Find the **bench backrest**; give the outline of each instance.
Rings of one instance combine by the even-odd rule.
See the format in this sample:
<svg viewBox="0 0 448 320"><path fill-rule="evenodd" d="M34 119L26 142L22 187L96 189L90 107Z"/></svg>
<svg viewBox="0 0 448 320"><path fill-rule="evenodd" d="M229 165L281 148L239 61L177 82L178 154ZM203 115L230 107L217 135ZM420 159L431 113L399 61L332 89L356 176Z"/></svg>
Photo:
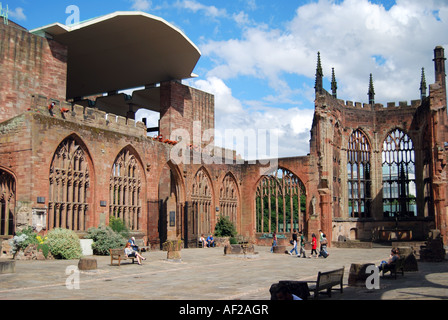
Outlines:
<svg viewBox="0 0 448 320"><path fill-rule="evenodd" d="M394 264L396 268L401 268L404 264L405 258L401 258L401 257L397 259L393 264Z"/></svg>
<svg viewBox="0 0 448 320"><path fill-rule="evenodd" d="M113 255L123 255L125 254L124 249L110 249L110 254Z"/></svg>
<svg viewBox="0 0 448 320"><path fill-rule="evenodd" d="M343 278L344 270L344 266L343 268L331 271L325 272L320 272L318 273L317 286L322 287L324 287L328 285L340 284Z"/></svg>

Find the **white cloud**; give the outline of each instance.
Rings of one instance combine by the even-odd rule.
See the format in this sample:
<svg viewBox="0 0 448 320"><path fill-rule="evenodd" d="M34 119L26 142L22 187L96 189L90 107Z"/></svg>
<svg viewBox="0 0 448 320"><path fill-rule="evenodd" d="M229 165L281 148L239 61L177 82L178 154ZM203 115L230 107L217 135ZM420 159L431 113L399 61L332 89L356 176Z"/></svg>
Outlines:
<svg viewBox="0 0 448 320"><path fill-rule="evenodd" d="M226 140L226 133L238 130L251 133L257 136L265 130L269 132L278 132L279 139L276 143L275 147L278 151L281 157L289 156L306 155L309 151L309 133L313 116L314 110L301 109L294 107L286 110L268 106L259 102L241 102L232 95L232 90L225 84L224 80L215 77L211 77L204 80L197 80L188 84L201 90L214 94L215 98L215 139L216 145L226 148L235 149L244 159L251 160L259 158L266 158L266 154L261 154L264 150L259 150L254 154L252 148L255 142L250 145L235 145L233 141Z"/></svg>
<svg viewBox="0 0 448 320"><path fill-rule="evenodd" d="M338 98L366 103L370 72L373 74L377 102L385 104L391 101L409 101L420 97L419 91L421 68L425 67L427 84L434 83L433 50L438 44L448 48L448 2L444 0L399 0L388 10L367 0L320 0L298 7L295 16L281 29L270 28L265 22L256 24L247 13L241 12L232 16L241 27L242 37L219 41L210 40L201 46L202 54L215 63L205 76L209 79L221 79L222 83L241 76L265 81L272 90L266 93L263 101L241 101L239 104L228 89L226 99L217 99L217 128L222 123L231 123L234 127L253 128L267 126L279 128L285 141L295 141L291 146L281 145L280 155L305 155L309 147L309 132L312 122L312 111L298 108L301 101L294 101L300 93L302 101L313 102L315 90L309 85L315 78L317 51L321 52L322 63L327 83L331 77L331 67L335 68L338 85ZM237 118L219 112L226 108L225 101L233 101L227 105L242 105L244 117L239 111ZM285 77L291 74L308 77L308 82L289 83ZM276 103L290 103L288 110L275 108ZM249 105L252 111L247 111Z"/></svg>
<svg viewBox="0 0 448 320"><path fill-rule="evenodd" d="M195 87L201 90L215 95L215 112L219 115L229 113L234 114L238 114L242 112L243 108L241 102L237 99L232 96L232 92L230 88L220 79L215 77L211 77L205 80L198 80L194 82Z"/></svg>
<svg viewBox="0 0 448 320"><path fill-rule="evenodd" d="M142 11L146 11L150 9L152 5L152 1L148 0L131 0L132 4L133 3L131 8L135 10Z"/></svg>
<svg viewBox="0 0 448 320"><path fill-rule="evenodd" d="M20 7L17 7L15 10L11 11L8 12L9 18L9 19L19 21L26 21L27 19L26 15L24 13L24 9Z"/></svg>
<svg viewBox="0 0 448 320"><path fill-rule="evenodd" d="M243 75L267 80L273 90L280 92L284 90L294 91L283 81L283 75L290 72L314 79L317 51L321 52L325 76L329 78L333 66L339 81L340 96L349 99L355 98L363 101L367 100L368 77L371 72L376 80L377 96L383 101L418 98L419 75L421 66L428 70L427 77L431 76L432 66L431 56L433 48L437 45L446 45L448 41L447 27L448 15L448 3L441 1L432 1L400 0L388 11L382 6L373 4L366 0L348 0L338 3L328 0L319 1L298 7L296 15L283 30L271 29L264 23L244 29L241 38L222 41L209 41L202 46L203 54L210 57L217 63L207 75L227 79ZM241 14L238 21L248 21L250 17L245 14ZM381 56L384 60L380 64L375 62L374 56ZM393 95L394 90L388 90L391 86L396 88ZM405 94L404 98L397 94Z"/></svg>
<svg viewBox="0 0 448 320"><path fill-rule="evenodd" d="M184 1L179 1L175 4L181 8L187 9L194 12L195 13L201 11L202 13L203 11L206 16L213 18L223 17L227 16L227 13L225 9L218 9L217 7L213 6L207 6L200 3L194 0L182 0Z"/></svg>
<svg viewBox="0 0 448 320"><path fill-rule="evenodd" d="M360 101L367 101L368 76L372 72L374 76L377 99L381 102L416 99L419 95L420 68L425 67L428 76L433 74L432 51L436 45L448 44L448 37L446 33L448 3L439 1L400 0L388 11L381 6L375 5L365 0L346 0L338 4L328 0L322 0L317 3L306 5L298 8L296 16L289 25L289 31L306 51L321 51L325 76L331 76L331 67L335 67L340 89L339 96ZM382 56L382 63L376 63L372 56ZM438 9L440 21L432 13Z"/></svg>

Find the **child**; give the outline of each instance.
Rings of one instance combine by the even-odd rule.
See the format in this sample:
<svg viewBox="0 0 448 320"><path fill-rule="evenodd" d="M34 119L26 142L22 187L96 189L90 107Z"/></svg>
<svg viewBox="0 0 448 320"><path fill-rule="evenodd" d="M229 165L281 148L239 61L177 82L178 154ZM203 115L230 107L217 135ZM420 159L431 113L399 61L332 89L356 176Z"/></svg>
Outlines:
<svg viewBox="0 0 448 320"><path fill-rule="evenodd" d="M312 236L312 240L311 242L312 246L311 255L312 257L314 252L316 255L316 259L318 256L318 254L316 250L317 248L317 239L315 234L313 232Z"/></svg>

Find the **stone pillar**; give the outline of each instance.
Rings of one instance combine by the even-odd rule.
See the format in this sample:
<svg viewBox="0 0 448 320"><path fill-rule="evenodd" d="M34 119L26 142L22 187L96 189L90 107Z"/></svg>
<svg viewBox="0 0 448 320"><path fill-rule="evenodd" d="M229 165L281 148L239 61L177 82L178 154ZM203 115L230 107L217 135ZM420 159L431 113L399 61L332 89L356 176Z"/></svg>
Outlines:
<svg viewBox="0 0 448 320"><path fill-rule="evenodd" d="M320 201L320 212L321 228L323 232L326 236L328 242L327 246L330 247L332 239L332 220L331 199L331 195L330 191L327 187L326 189L319 189Z"/></svg>
<svg viewBox="0 0 448 320"><path fill-rule="evenodd" d="M181 239L178 239L177 235L176 222L176 211L177 207L175 195L172 193L170 197L167 201L167 241L163 244L163 248L167 253L167 260L181 260Z"/></svg>

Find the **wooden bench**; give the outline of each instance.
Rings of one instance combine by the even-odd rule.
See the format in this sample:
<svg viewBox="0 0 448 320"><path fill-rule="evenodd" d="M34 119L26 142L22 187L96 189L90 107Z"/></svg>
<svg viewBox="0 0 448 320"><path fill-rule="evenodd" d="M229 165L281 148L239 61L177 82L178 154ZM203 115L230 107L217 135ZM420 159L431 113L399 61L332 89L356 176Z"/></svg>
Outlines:
<svg viewBox="0 0 448 320"><path fill-rule="evenodd" d="M326 272L319 272L318 274L317 281L305 281L316 284L314 289L309 289L314 292L314 299L318 299L320 290L326 290L330 298L331 296L331 291L334 286L340 286L340 289L334 289L336 290L340 290L341 294L343 291L343 284L344 266L343 268Z"/></svg>
<svg viewBox="0 0 448 320"><path fill-rule="evenodd" d="M134 263L134 259L137 259L134 257L129 257L125 254L124 249L120 248L122 249L109 249L110 254L111 258L111 265L113 265L113 261L116 260L118 260L118 266L120 266L122 260L132 259L132 263Z"/></svg>
<svg viewBox="0 0 448 320"><path fill-rule="evenodd" d="M391 276L394 276L396 280L397 276L397 272L401 271L401 272L404 277L404 266L405 258L398 258L395 262L388 264L384 264L382 268L382 275L384 278L384 274L388 272L392 273L391 274Z"/></svg>

